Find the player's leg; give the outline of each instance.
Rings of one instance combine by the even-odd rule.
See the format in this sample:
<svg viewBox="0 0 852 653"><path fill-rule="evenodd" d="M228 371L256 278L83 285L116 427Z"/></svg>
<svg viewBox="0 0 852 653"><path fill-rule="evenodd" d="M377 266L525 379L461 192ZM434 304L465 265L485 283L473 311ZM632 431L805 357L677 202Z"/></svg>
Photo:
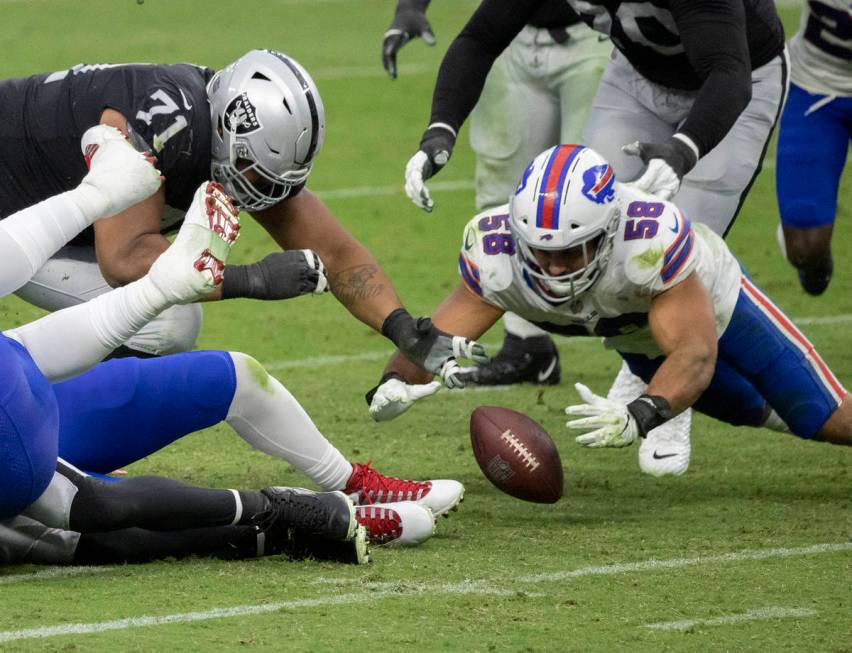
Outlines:
<svg viewBox="0 0 852 653"><path fill-rule="evenodd" d="M559 92L551 80L573 61L573 43L557 44L547 30L526 26L496 61L489 74L481 97L471 116L470 144L476 153L476 205L479 210L504 204L512 193L523 170L540 152L558 143L560 138L560 123L564 113ZM480 383L484 385L500 385L528 382L554 384L559 382L561 373L557 349L551 337L540 328L512 313L507 313L504 318L505 337L501 349L480 371Z"/></svg>
<svg viewBox="0 0 852 653"><path fill-rule="evenodd" d="M46 262L16 294L29 303L49 311L55 311L88 301L112 290L100 273L93 246L66 246ZM121 349L125 355L161 355L189 350L194 347L202 322L202 310L199 304L176 305L165 310L132 336Z"/></svg>
<svg viewBox="0 0 852 653"><path fill-rule="evenodd" d="M793 84L780 124L777 153L776 184L782 227L783 250L786 258L798 270L801 284L809 294L819 295L827 288L833 269L830 245L837 208L838 191L841 175L846 160L851 128L846 123L852 123L852 99L814 95Z"/></svg>
<svg viewBox="0 0 852 653"><path fill-rule="evenodd" d="M618 181L625 182L635 179L643 172L644 165L638 157L626 155L622 150L623 146L634 141L653 142L664 142L675 132L679 120L687 107L688 99L684 96L672 93L661 93L662 89L642 77L621 54L615 51L600 81L583 134L583 143L603 156L614 169ZM667 104L657 106L661 94L666 95Z"/></svg>
<svg viewBox="0 0 852 653"><path fill-rule="evenodd" d="M89 372L55 386L61 413L60 451L67 460L84 469L104 473L129 464L164 447L184 435L226 421L253 447L290 462L327 491L344 490L359 501L367 501L366 492L384 483L386 492L375 501L394 501L412 497L426 508L440 515L455 507L462 499L463 487L455 481L410 482L383 476L366 466L350 464L322 435L293 396L254 359L243 354L211 351L200 351L147 360L121 359L101 364Z"/></svg>
<svg viewBox="0 0 852 653"><path fill-rule="evenodd" d="M777 413L793 434L806 439L823 439L833 443L852 444L849 395L811 344L786 315L750 280L744 277L739 298L729 324L719 341L719 359L725 361L746 377Z"/></svg>
<svg viewBox="0 0 852 653"><path fill-rule="evenodd" d="M21 512L41 495L51 480L56 462L59 426L57 403L52 389L27 352L19 343L0 334L0 427L0 519L10 518Z"/></svg>
<svg viewBox="0 0 852 653"><path fill-rule="evenodd" d="M693 220L706 224L723 237L728 233L748 193L761 169L763 160L784 103L788 84L786 54L753 71L752 98L722 141L711 151L703 156L693 170L685 176L678 192L671 200Z"/></svg>

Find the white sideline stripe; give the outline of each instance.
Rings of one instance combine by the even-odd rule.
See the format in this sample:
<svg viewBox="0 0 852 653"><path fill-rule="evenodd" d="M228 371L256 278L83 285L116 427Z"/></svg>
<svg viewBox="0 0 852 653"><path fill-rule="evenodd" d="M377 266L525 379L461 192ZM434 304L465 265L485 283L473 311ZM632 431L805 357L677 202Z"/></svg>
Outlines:
<svg viewBox="0 0 852 653"><path fill-rule="evenodd" d="M114 570L110 567L73 566L69 567L58 567L42 570L27 574L17 574L0 576L0 585L12 584L16 583L65 577L79 575L101 573Z"/></svg>
<svg viewBox="0 0 852 653"><path fill-rule="evenodd" d="M392 589L370 593L363 592L288 601L257 605L236 606L231 608L215 608L211 610L158 616L144 616L87 624L66 624L55 626L0 632L0 642L78 634L86 634L140 627L203 621L231 617L255 615L286 610L295 610L334 605L347 605L388 598L414 596L426 593L455 595L462 594L476 594L506 596L515 596L516 592L493 587L484 581L461 581L463 582L437 585L421 583L392 585Z"/></svg>
<svg viewBox="0 0 852 653"><path fill-rule="evenodd" d="M384 196L404 193L404 186L402 178L397 185L387 186L366 186L312 191L323 200L346 198L361 197ZM429 184L430 190L447 191L469 190L474 188L474 180L453 180L449 181L438 181Z"/></svg>
<svg viewBox="0 0 852 653"><path fill-rule="evenodd" d="M438 584L419 583L407 584L392 584L385 590L334 595L257 605L248 605L158 616L143 616L86 624L70 624L0 632L0 642L76 634L84 634L139 627L202 621L230 617L262 614L284 610L295 610L332 605L353 604L393 597L408 597L429 593L450 595L455 594L486 594L504 596L515 596L517 592L494 587L489 580L466 580L458 583ZM651 571L692 565L774 558L852 550L852 542L811 545L806 547L750 550L720 555L688 559L659 560L604 566L588 567L569 571L527 576L517 579L522 582L535 583L554 581L581 576L618 574L637 571ZM346 579L337 582L344 584Z"/></svg>
<svg viewBox="0 0 852 653"><path fill-rule="evenodd" d="M572 578L597 575L609 575L645 571L652 571L710 564L792 557L796 556L852 550L852 542L832 544L823 544L794 548L779 548L748 550L718 555L658 560L650 560L632 563L624 563L602 566L593 566L572 570L544 573L519 577L516 581L528 583L555 582Z"/></svg>
<svg viewBox="0 0 852 653"><path fill-rule="evenodd" d="M646 628L658 630L686 630L698 625L709 626L715 626L752 621L799 617L809 617L818 614L814 609L765 607L749 611L744 613L708 619L698 619L661 623L645 624Z"/></svg>
<svg viewBox="0 0 852 653"><path fill-rule="evenodd" d="M270 371L286 369L344 364L355 361L367 361L388 358L392 355L393 350L363 352L356 354L333 355L310 357L290 360L284 359L264 363L264 367ZM797 325L808 325L812 326L842 324L843 323L852 322L852 314L841 314L832 316L790 318ZM570 339L572 343L583 344L595 344L599 343L599 338L588 338L576 337ZM489 345L485 347L497 349L498 345Z"/></svg>

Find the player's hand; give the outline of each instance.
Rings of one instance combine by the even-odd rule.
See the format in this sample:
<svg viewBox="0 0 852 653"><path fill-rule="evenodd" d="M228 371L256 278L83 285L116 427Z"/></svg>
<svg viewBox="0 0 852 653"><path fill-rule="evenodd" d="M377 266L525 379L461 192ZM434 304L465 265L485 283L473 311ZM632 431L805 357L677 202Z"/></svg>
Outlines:
<svg viewBox="0 0 852 653"><path fill-rule="evenodd" d="M435 37L425 12L430 0L399 0L393 20L389 28L384 34L382 48L382 64L392 80L397 78L397 52L412 39L419 37L429 46L435 46Z"/></svg>
<svg viewBox="0 0 852 653"><path fill-rule="evenodd" d="M578 444L592 448L629 446L639 435L639 429L636 421L625 405L617 403L596 395L587 386L576 382L575 387L584 403L570 406L565 409L566 414L584 416L584 418L572 420L566 423L567 428L587 431L574 439Z"/></svg>
<svg viewBox="0 0 852 653"><path fill-rule="evenodd" d="M307 294L320 294L329 290L325 267L318 255L310 249L273 252L260 261L249 265L228 265L225 269L222 287L222 299L239 297L266 300L279 300L292 298Z"/></svg>
<svg viewBox="0 0 852 653"><path fill-rule="evenodd" d="M628 184L642 191L655 195L665 200L669 200L677 193L682 179L697 163L696 153L685 143L681 139L672 137L665 143L660 144L636 142L623 146L622 151L630 155L639 156L648 167L641 177Z"/></svg>
<svg viewBox="0 0 852 653"><path fill-rule="evenodd" d="M146 199L158 190L163 179L155 166L156 159L149 153L139 153L117 128L107 125L101 124L90 128L82 135L81 147L89 173L83 178L82 183L96 190L103 200L102 218L114 215Z"/></svg>
<svg viewBox="0 0 852 653"><path fill-rule="evenodd" d="M374 388L366 396L370 414L375 421L388 421L397 417L409 409L415 401L430 396L438 391L442 386L441 382L435 381L425 384L410 385L406 383L395 375L388 375Z"/></svg>
<svg viewBox="0 0 852 653"><path fill-rule="evenodd" d="M484 348L478 342L459 336L454 336L436 328L432 323L431 319L423 317L415 320L403 309L396 309L386 319L382 328L382 333L391 340L408 359L417 365L441 377L445 385L450 388L459 388L465 385L460 375L461 370L456 359L465 358L482 364L488 361Z"/></svg>
<svg viewBox="0 0 852 653"><path fill-rule="evenodd" d="M197 301L208 294L222 282L225 265L232 246L239 234L239 212L219 184L205 181L196 192L177 237L167 250L161 254L153 264L147 276L169 304L183 304Z"/></svg>
<svg viewBox="0 0 852 653"><path fill-rule="evenodd" d="M435 175L448 161L452 153L456 137L456 133L449 126L439 125L431 125L424 133L417 153L408 161L405 171L405 192L415 205L430 213L434 207L434 203L424 182Z"/></svg>

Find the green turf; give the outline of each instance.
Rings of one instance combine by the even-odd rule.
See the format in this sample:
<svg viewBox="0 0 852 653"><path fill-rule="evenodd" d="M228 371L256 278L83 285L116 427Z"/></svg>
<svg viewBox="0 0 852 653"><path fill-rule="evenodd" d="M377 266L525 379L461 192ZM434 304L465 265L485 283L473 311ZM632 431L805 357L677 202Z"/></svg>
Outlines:
<svg viewBox="0 0 852 653"><path fill-rule="evenodd" d="M14 583L0 587L0 633L14 630L320 599L314 607L296 603L272 613L0 643L2 650L162 650L733 651L851 651L852 556L848 550L760 560L713 560L690 566L534 581L531 575L622 563L712 556L749 549L786 548L852 541L850 452L764 431L735 429L698 416L694 421L692 466L684 478L656 480L639 473L635 450L587 451L576 446L564 427L563 407L577 399L570 383L579 380L602 392L612 380L619 361L595 343L560 341L564 381L560 387L442 393L393 423L377 425L367 415L362 395L381 374L381 359L303 367L286 365L297 358L389 351L388 342L348 316L330 296L267 304L239 301L206 306L201 346L243 350L269 365L346 455L406 477L453 477L465 483L468 495L461 511L440 523L437 536L417 550L375 552L375 563L368 569L268 560L234 563L199 560L114 568L102 573ZM297 57L318 79L328 117L327 140L309 184L316 191L363 186L401 186L402 171L427 120L433 74L404 72L394 84L381 77L379 46L393 3L373 0L200 2L111 0L3 2L1 77L62 68L81 61L192 61L218 67L254 46L279 48ZM454 263L463 225L474 209L471 191L434 192L438 209L430 216L416 210L402 194L327 200L342 222L377 254L412 312L426 312L458 282ZM566 497L553 507L526 504L499 493L481 475L470 452L466 423L471 409L483 403L507 405L539 419L560 445L566 476ZM849 249L849 202L845 200L835 235L836 275L827 293L818 300L804 296L776 249L774 235L777 213L771 168L759 178L728 241L757 281L794 318L852 314L852 271L843 253ZM307 482L289 466L253 451L224 426L191 436L129 469L131 474L160 473L200 484L254 487ZM400 62L435 70L446 45L476 5L472 0L438 0L430 12L440 45L409 44ZM844 383L852 383L849 321L805 328ZM764 608L813 609L815 615L691 628L683 632L650 630L646 624L730 616ZM275 247L248 219L234 259L251 260ZM464 136L440 181L471 180L473 158ZM34 318L39 312L13 298L0 301L4 327ZM796 10L783 10L788 30L797 24ZM31 573L35 567L4 568L1 575ZM852 175L847 173L841 197L848 200ZM501 335L494 331L484 341L496 345ZM339 606L321 603L336 596Z"/></svg>

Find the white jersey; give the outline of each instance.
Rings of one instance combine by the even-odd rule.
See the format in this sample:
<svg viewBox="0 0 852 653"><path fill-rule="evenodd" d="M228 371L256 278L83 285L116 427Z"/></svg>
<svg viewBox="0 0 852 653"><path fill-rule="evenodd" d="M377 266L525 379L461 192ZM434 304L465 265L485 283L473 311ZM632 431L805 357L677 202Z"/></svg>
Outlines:
<svg viewBox="0 0 852 653"><path fill-rule="evenodd" d="M653 357L662 355L648 328L648 312L654 297L681 282L694 272L708 290L715 307L717 335L721 336L728 324L738 298L741 276L741 267L722 239L704 225L691 223L675 205L619 184L617 200L621 205L621 219L613 239L611 254L604 270L592 287L573 301L557 303L549 301L520 263L508 225L508 205L498 207L475 216L465 228L459 263L460 273L468 288L496 307L513 312L548 331L565 335L602 336L606 346L627 353L641 353Z"/></svg>
<svg viewBox="0 0 852 653"><path fill-rule="evenodd" d="M852 96L852 3L848 0L808 0L803 7L799 30L788 43L791 60L791 79L793 83L812 93L834 96Z"/></svg>

